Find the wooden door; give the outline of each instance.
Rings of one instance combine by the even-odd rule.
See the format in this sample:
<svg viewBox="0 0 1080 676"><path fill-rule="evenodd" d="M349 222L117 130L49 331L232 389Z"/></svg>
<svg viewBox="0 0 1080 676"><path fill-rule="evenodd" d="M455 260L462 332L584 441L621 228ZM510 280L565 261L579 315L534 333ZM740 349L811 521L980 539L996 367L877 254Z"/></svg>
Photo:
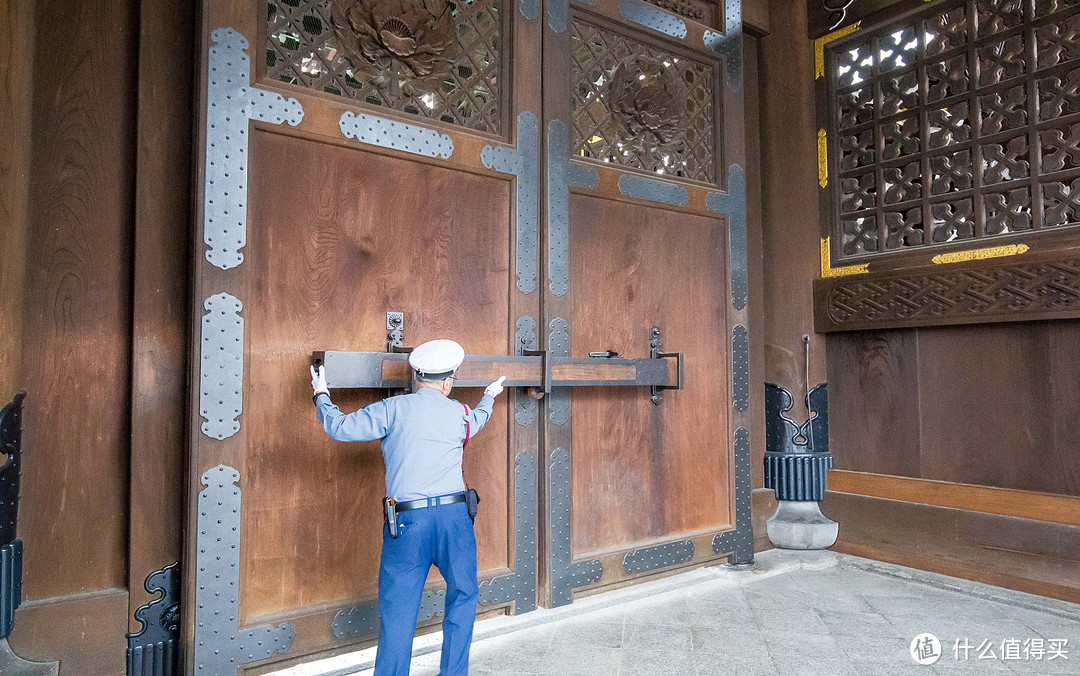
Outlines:
<svg viewBox="0 0 1080 676"><path fill-rule="evenodd" d="M233 673L340 651L375 640L383 467L378 445L330 442L314 420L306 371L313 350L382 351L395 339L411 346L436 337L456 338L472 354L507 355L540 348L561 356L610 349L638 358L667 350L685 355L686 390L651 396L647 389L556 390L539 402L519 389L498 400L492 421L469 447L464 470L485 498L477 524L481 614L524 611L569 602L574 589L595 588L723 558L750 558L746 352L746 268L739 72L739 17L705 1L682 18L636 0L581 6L528 0L228 0L204 3L199 212L195 257L189 524L186 563L185 633L189 673ZM421 630L441 621L442 583L433 575L420 607ZM383 393L335 393L344 410L359 408ZM640 155L610 153L638 136L647 139ZM657 87L679 110L655 109ZM391 331L391 313L401 313L403 337ZM455 396L473 403L481 392L458 390Z"/></svg>
<svg viewBox="0 0 1080 676"><path fill-rule="evenodd" d="M388 343L388 312L403 313L402 342L411 346L433 338L454 338L473 354L511 354L527 347L518 337L538 313L539 121L538 62L540 31L535 9L498 0L416 1L351 0L209 0L204 4L200 215L196 246L193 353L186 627L188 673L235 673L239 667L291 661L374 641L377 630L376 590L385 476L378 442L346 444L330 441L315 420L307 371L314 350L383 351ZM511 399L501 397L487 426L469 447L464 470L484 499L477 524L482 613L528 610L536 606L535 523L538 424L518 424ZM440 622L445 587L434 571L421 608L421 626ZM342 409L352 411L385 394L356 391L334 394ZM454 396L473 405L482 391L458 390Z"/></svg>
<svg viewBox="0 0 1080 676"><path fill-rule="evenodd" d="M545 421L545 512L549 552L543 568L546 598L553 606L571 602L575 590L594 590L728 557L747 562L752 556L748 498L746 247L739 5L702 2L648 4L639 0L596 0L591 3L549 3L544 36L544 101L547 149L545 329L550 350L576 357L610 349L630 358L648 356L651 349L684 353L685 388L656 398L635 389L556 391L548 400ZM679 15L657 7L678 7Z"/></svg>

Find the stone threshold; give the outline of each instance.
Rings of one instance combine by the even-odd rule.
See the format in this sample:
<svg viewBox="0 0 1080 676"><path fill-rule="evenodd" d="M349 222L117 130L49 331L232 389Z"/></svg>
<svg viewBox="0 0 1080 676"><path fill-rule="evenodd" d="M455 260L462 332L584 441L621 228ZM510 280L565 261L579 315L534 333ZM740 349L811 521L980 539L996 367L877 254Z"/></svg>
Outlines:
<svg viewBox="0 0 1080 676"><path fill-rule="evenodd" d="M799 569L822 570L833 568L851 568L892 577L989 601L1051 614L1080 622L1080 605L898 565L830 551L803 551L772 549L755 554L755 567L748 570L739 570L723 565L701 568L630 586L577 599L570 605L552 609L540 609L518 616L501 616L476 622L473 642L508 634L673 591L699 587L703 590L748 585ZM376 647L364 649L271 672L268 676L346 676L374 668ZM440 651L442 634L438 631L415 638L413 650L413 658Z"/></svg>

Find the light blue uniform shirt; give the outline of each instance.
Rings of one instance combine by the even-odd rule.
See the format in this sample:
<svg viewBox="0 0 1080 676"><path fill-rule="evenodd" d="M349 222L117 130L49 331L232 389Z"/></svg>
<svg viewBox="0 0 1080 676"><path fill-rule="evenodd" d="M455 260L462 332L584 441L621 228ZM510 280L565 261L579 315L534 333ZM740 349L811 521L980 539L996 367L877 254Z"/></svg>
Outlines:
<svg viewBox="0 0 1080 676"><path fill-rule="evenodd" d="M445 396L435 388L423 387L416 392L375 402L347 416L326 396L318 396L316 404L317 418L331 438L340 441L370 441L380 438L386 473L386 493L398 502L465 491L462 473L463 442L466 434L466 409L461 403ZM485 394L475 409L470 409L468 416L471 436L477 434L490 417L494 398Z"/></svg>

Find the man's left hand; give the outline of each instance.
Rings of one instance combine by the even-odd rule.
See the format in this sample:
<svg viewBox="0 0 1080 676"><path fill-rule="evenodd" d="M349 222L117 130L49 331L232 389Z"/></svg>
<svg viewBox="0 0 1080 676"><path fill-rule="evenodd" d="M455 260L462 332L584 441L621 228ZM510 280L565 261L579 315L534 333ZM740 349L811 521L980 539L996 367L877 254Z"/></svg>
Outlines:
<svg viewBox="0 0 1080 676"><path fill-rule="evenodd" d="M501 376L499 379L489 384L485 390L485 393L493 398L497 397L503 390L503 383L506 379L506 376Z"/></svg>

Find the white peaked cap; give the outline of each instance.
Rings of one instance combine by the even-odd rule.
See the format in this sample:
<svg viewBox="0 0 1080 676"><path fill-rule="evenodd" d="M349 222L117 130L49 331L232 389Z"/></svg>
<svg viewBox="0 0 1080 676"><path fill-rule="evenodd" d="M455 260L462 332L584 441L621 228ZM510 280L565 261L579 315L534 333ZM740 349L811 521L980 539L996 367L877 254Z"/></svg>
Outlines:
<svg viewBox="0 0 1080 676"><path fill-rule="evenodd" d="M418 346L410 353L409 360L410 365L420 376L425 378L440 379L448 377L458 368L463 361L465 356L464 348L455 341L447 339L438 339L426 342Z"/></svg>

